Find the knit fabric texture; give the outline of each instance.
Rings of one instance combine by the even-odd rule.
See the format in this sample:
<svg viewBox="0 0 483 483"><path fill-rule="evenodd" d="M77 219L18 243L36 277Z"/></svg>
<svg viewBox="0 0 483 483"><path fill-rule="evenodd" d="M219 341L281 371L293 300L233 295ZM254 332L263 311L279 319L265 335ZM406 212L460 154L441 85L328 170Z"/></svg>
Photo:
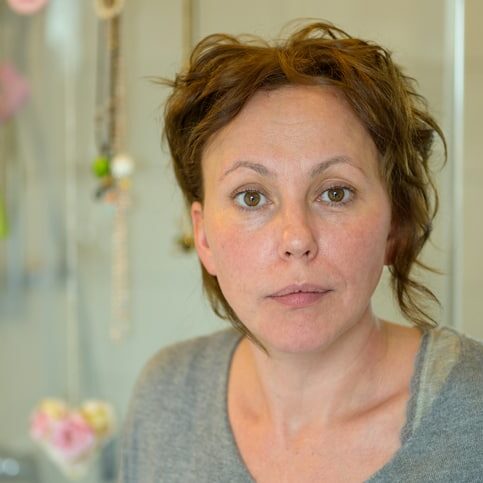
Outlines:
<svg viewBox="0 0 483 483"><path fill-rule="evenodd" d="M151 359L144 369L135 388L123 434L119 483L238 483L254 481L240 456L228 419L227 406L227 383L231 360L241 336L231 328L211 335L180 343L162 350ZM442 327L424 332L416 359L411 385L411 394L407 409L407 420L401 432L401 447L388 462L366 481L370 483L393 482L483 482L483 344L448 328Z"/></svg>

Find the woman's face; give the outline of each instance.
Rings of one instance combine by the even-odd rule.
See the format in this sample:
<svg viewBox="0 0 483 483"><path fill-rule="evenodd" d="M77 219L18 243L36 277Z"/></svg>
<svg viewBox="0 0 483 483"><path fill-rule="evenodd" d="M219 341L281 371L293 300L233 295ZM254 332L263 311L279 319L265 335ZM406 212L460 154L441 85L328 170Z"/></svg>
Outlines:
<svg viewBox="0 0 483 483"><path fill-rule="evenodd" d="M269 349L288 352L313 351L327 346L357 324L372 319L370 299L379 280L390 241L391 209L387 194L378 170L378 154L373 141L340 92L331 87L289 86L273 91L259 91L246 105L236 118L212 137L203 154L204 203L193 203L192 216L196 248L205 269L217 278L223 294L242 322Z"/></svg>

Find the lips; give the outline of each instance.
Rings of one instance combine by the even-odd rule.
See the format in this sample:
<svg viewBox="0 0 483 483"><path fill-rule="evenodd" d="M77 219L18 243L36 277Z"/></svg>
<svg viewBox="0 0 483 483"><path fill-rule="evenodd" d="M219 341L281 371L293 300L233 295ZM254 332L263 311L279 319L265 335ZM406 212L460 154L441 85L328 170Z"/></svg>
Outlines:
<svg viewBox="0 0 483 483"><path fill-rule="evenodd" d="M284 305L292 307L304 307L313 305L323 298L330 290L320 286L311 284L305 284L295 285L295 284L286 287L270 295L269 298Z"/></svg>

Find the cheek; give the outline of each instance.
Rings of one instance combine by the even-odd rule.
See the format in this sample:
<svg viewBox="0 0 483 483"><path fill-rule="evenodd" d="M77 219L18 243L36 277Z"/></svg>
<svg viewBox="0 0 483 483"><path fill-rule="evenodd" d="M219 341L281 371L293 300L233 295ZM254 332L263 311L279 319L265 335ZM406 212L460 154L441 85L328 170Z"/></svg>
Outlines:
<svg viewBox="0 0 483 483"><path fill-rule="evenodd" d="M225 219L210 226L210 232L217 235L210 238L210 245L216 267L217 277L221 287L227 289L231 286L235 286L239 289L245 290L254 285L259 278L259 272L273 259L274 247L273 237L259 229L255 230L240 225L227 223Z"/></svg>
<svg viewBox="0 0 483 483"><path fill-rule="evenodd" d="M374 289L377 284L384 265L389 227L389 223L385 221L385 217L380 218L376 217L361 219L349 226L345 226L335 238L330 243L336 265L342 273L341 274L348 283L351 281L355 284L365 285L370 290Z"/></svg>

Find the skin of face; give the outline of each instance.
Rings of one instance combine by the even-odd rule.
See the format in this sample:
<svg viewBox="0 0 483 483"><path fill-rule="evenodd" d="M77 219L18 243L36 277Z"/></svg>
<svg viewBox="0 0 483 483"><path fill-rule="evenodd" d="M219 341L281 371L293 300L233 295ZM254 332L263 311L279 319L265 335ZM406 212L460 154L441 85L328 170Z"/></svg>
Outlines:
<svg viewBox="0 0 483 483"><path fill-rule="evenodd" d="M235 119L211 137L204 150L202 160L204 203L194 202L191 210L196 250L206 270L217 278L224 295L240 319L268 350L283 353L311 353L324 350L359 325L375 323L370 300L380 278L391 245L391 205L378 169L379 155L371 137L342 94L336 88L316 86L286 86L273 91L258 91Z"/></svg>

